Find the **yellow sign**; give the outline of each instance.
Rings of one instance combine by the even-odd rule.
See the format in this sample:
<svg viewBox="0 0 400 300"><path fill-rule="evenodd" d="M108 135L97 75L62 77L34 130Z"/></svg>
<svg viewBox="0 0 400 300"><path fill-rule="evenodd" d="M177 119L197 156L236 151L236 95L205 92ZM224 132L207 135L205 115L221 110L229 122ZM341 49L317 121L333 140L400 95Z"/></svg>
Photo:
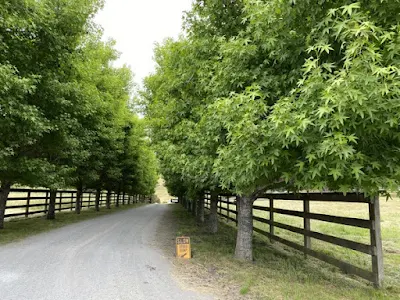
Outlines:
<svg viewBox="0 0 400 300"><path fill-rule="evenodd" d="M191 251L190 238L188 237L177 237L176 240L176 253L177 257L181 258L190 259L191 257Z"/></svg>

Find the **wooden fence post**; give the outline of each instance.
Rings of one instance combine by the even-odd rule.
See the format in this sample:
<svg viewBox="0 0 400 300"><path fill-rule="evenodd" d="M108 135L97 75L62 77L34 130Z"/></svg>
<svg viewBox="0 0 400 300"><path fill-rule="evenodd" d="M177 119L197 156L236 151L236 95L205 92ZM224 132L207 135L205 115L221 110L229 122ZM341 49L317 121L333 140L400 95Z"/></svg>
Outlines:
<svg viewBox="0 0 400 300"><path fill-rule="evenodd" d="M374 283L376 287L381 287L383 282L384 275L383 260L383 252L382 248L380 216L379 196L370 198L369 209L370 229L370 237L371 245L373 249L372 262L372 270L374 278Z"/></svg>
<svg viewBox="0 0 400 300"><path fill-rule="evenodd" d="M308 215L310 212L310 201L309 201L307 196L305 196L305 197L303 200L303 209L304 213L303 224L305 232L305 233L310 231L310 218L309 220ZM309 235L304 234L304 257L307 258L307 250L310 249L311 249L311 239Z"/></svg>
<svg viewBox="0 0 400 300"><path fill-rule="evenodd" d="M98 211L100 210L100 203L101 191L98 187L96 190L95 199L95 210Z"/></svg>
<svg viewBox="0 0 400 300"><path fill-rule="evenodd" d="M82 197L83 191L81 187L77 189L76 197L75 202L75 212L76 214L80 214L82 209Z"/></svg>
<svg viewBox="0 0 400 300"><path fill-rule="evenodd" d="M29 215L30 199L31 197L31 191L29 191L27 195L27 200L26 204L25 217L27 218Z"/></svg>
<svg viewBox="0 0 400 300"><path fill-rule="evenodd" d="M111 209L111 190L109 189L107 190L106 199L106 207L107 209Z"/></svg>
<svg viewBox="0 0 400 300"><path fill-rule="evenodd" d="M87 200L86 200L85 199L85 193L82 189L81 202L82 209L83 208L87 207L86 205L85 207L85 201L86 201L86 204L87 205Z"/></svg>
<svg viewBox="0 0 400 300"><path fill-rule="evenodd" d="M274 235L274 224L273 226L274 218L274 200L271 196L269 199L270 215L269 217L270 221L270 242L273 243L274 243L274 239L272 238Z"/></svg>
<svg viewBox="0 0 400 300"><path fill-rule="evenodd" d="M226 196L227 204L227 221L229 221L229 212L230 206L229 208L230 197L228 196Z"/></svg>
<svg viewBox="0 0 400 300"><path fill-rule="evenodd" d="M122 199L122 205L125 205L125 192L123 192Z"/></svg>
<svg viewBox="0 0 400 300"><path fill-rule="evenodd" d="M219 215L222 215L222 204L221 199L222 201L221 196L218 196L218 202L220 211L219 209Z"/></svg>
<svg viewBox="0 0 400 300"><path fill-rule="evenodd" d="M238 206L240 205L238 199L239 201L239 196L236 196L235 199L236 213L235 222L237 227L238 225L238 212L239 208Z"/></svg>
<svg viewBox="0 0 400 300"><path fill-rule="evenodd" d="M89 192L88 203L88 208L90 208L91 200L91 192Z"/></svg>
<svg viewBox="0 0 400 300"><path fill-rule="evenodd" d="M70 211L74 210L73 209L74 199L74 192L71 192L71 198L70 207Z"/></svg>
<svg viewBox="0 0 400 300"><path fill-rule="evenodd" d="M45 212L47 215L48 209L48 201L49 193L47 190L45 198Z"/></svg>
<svg viewBox="0 0 400 300"><path fill-rule="evenodd" d="M63 210L62 209L62 194L64 193L60 192L59 201L59 211Z"/></svg>

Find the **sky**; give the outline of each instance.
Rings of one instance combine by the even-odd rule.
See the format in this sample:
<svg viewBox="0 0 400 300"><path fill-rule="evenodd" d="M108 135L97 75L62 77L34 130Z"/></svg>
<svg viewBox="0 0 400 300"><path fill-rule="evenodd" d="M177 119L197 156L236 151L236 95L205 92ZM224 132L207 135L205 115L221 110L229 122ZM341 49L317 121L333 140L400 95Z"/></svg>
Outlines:
<svg viewBox="0 0 400 300"><path fill-rule="evenodd" d="M142 80L154 70L153 53L154 46L156 42L161 42L168 37L177 37L181 31L182 19L182 12L191 8L191 0L106 0L104 8L96 17L95 21L103 27L105 38L112 38L117 41L116 48L121 54L119 61L115 64L118 66L125 64L130 66L135 75L135 82L141 84Z"/></svg>

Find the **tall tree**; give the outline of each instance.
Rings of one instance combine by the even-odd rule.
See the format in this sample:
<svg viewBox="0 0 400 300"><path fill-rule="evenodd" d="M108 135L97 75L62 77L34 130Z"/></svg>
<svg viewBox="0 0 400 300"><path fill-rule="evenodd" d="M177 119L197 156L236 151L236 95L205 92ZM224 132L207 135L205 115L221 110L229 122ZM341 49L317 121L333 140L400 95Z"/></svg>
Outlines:
<svg viewBox="0 0 400 300"><path fill-rule="evenodd" d="M7 1L0 4L2 15L0 27L1 40L0 45L0 70L2 85L1 109L3 117L1 129L2 137L0 155L0 179L2 187L0 194L0 227L3 227L4 212L10 186L17 182L22 184L55 187L64 184L64 177L71 169L63 162L77 141L70 130L77 122L72 116L75 103L67 97L70 92L69 76L64 72L70 64L72 55L79 44L80 38L85 34L93 15L102 5L102 1L75 1L63 2L51 0L39 1L17 1Z"/></svg>
<svg viewBox="0 0 400 300"><path fill-rule="evenodd" d="M282 188L289 190L316 189L328 188L345 192L359 189L371 194L377 193L379 188L394 189L398 186L398 115L399 49L398 45L399 1L333 1L329 0L305 1L216 1L196 1L187 18L186 35L176 42L169 41L156 50L157 72L147 80L148 94L148 116L153 119L152 136L164 165L189 186L197 178L202 182L209 182L238 194L238 230L236 258L252 261L252 206L255 199L267 189ZM211 50L201 47L208 44Z"/></svg>

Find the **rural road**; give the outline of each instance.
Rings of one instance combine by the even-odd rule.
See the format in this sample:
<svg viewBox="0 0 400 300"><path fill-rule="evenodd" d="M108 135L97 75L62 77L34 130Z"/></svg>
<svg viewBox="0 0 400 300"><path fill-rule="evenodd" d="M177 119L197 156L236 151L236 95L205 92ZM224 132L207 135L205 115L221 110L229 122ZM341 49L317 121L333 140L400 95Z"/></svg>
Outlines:
<svg viewBox="0 0 400 300"><path fill-rule="evenodd" d="M101 299L120 300L130 299L134 300L171 299L212 299L212 297L181 289L170 273L171 263L155 245L156 230L162 217L168 210L167 205L149 205L100 217L71 225L46 233L31 237L21 242L0 246L0 300L20 300L24 299L35 300L78 300Z"/></svg>

